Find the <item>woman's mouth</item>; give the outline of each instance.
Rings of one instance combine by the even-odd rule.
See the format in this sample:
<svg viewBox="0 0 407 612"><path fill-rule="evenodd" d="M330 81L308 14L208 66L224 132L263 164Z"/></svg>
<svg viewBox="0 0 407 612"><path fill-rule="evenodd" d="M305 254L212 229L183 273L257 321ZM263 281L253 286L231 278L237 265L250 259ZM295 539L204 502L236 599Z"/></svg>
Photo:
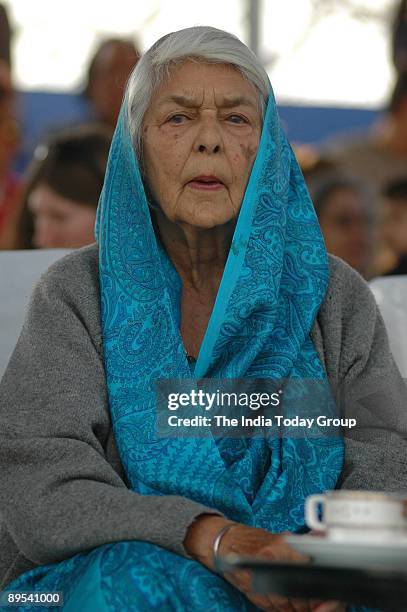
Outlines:
<svg viewBox="0 0 407 612"><path fill-rule="evenodd" d="M215 176L198 176L193 179L186 184L194 189L209 191L215 191L220 189L224 187L223 182Z"/></svg>

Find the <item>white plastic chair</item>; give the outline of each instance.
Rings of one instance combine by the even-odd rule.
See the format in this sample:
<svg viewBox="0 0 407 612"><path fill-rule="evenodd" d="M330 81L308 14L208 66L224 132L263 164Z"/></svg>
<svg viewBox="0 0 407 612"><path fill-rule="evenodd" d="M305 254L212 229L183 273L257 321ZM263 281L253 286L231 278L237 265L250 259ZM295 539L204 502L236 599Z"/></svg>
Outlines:
<svg viewBox="0 0 407 612"><path fill-rule="evenodd" d="M65 249L45 249L41 250L0 251L0 379L3 374L20 333L24 319L26 307L33 288L43 272L52 264L70 251Z"/></svg>
<svg viewBox="0 0 407 612"><path fill-rule="evenodd" d="M396 276L381 277L371 281L370 286L384 320L388 334L390 345L393 355L403 377L407 379L407 275L394 275Z"/></svg>

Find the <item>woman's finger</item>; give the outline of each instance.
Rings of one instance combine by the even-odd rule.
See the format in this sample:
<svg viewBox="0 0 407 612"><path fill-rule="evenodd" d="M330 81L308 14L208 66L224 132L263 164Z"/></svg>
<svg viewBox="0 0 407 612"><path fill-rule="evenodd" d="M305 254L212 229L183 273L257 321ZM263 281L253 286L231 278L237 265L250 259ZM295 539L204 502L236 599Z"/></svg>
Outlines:
<svg viewBox="0 0 407 612"><path fill-rule="evenodd" d="M296 608L294 606L293 602L288 598L276 595L269 595L268 598L270 602L278 612L296 612ZM307 612L307 609L304 610Z"/></svg>
<svg viewBox="0 0 407 612"><path fill-rule="evenodd" d="M345 612L346 610L346 606L340 602L336 601L328 601L323 603L319 606L316 609L315 607L313 612Z"/></svg>
<svg viewBox="0 0 407 612"><path fill-rule="evenodd" d="M251 592L246 593L246 597L260 609L269 612L281 612L281 610L275 606L273 602L269 597L260 595L259 594Z"/></svg>
<svg viewBox="0 0 407 612"><path fill-rule="evenodd" d="M310 601L306 600L297 599L293 599L292 602L295 612L312 612L312 604Z"/></svg>

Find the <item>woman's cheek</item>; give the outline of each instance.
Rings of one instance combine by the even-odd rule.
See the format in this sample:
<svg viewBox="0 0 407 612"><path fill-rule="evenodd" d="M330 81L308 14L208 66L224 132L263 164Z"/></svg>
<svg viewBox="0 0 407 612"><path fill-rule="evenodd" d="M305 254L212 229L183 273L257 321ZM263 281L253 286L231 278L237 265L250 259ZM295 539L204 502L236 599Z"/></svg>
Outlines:
<svg viewBox="0 0 407 612"><path fill-rule="evenodd" d="M235 181L239 182L246 181L250 173L253 164L254 158L252 157L248 158L247 154L243 154L241 152L235 154L232 158L233 169L233 173L235 177Z"/></svg>
<svg viewBox="0 0 407 612"><path fill-rule="evenodd" d="M258 146L254 144L249 143L241 143L240 145L240 149L242 157L248 162L253 163L254 159L256 155Z"/></svg>

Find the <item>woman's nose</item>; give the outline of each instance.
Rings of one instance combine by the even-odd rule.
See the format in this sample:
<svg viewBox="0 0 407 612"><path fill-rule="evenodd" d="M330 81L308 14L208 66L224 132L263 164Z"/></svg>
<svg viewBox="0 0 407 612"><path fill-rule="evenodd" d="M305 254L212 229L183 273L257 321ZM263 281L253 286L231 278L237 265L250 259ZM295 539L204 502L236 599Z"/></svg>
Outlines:
<svg viewBox="0 0 407 612"><path fill-rule="evenodd" d="M209 146L205 144L200 144L198 148L198 151L201 153L207 152L214 153L218 153L220 150L220 145L216 144L216 145Z"/></svg>
<svg viewBox="0 0 407 612"><path fill-rule="evenodd" d="M195 142L195 150L200 153L214 154L219 153L222 149L222 138L219 127L217 124L216 120L206 120L201 126Z"/></svg>

